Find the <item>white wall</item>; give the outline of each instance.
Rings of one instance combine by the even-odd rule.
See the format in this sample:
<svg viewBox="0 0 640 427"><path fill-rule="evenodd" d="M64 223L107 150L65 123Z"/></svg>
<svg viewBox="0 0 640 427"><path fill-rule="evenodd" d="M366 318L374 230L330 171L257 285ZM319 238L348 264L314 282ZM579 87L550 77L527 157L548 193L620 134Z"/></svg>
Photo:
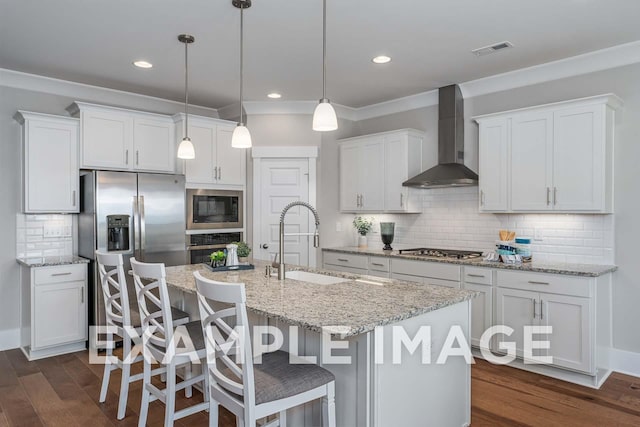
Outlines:
<svg viewBox="0 0 640 427"><path fill-rule="evenodd" d="M613 312L614 346L618 349L640 353L640 337L635 326L640 324L640 311L637 306L640 299L640 264L637 260L637 249L640 238L640 229L637 225L637 218L640 211L640 197L637 168L640 150L640 64L626 66L503 91L465 99L465 163L472 169L477 171L478 136L477 127L471 120L471 116L613 92L625 101L624 111L617 115L615 154L615 212L613 219L598 215L572 216L568 223L575 220L580 221L577 229L569 225L561 226L560 221L549 221L540 215L520 217L525 223L554 222L554 226L546 226L551 233L557 230L562 234L577 231L591 232L598 239L602 231L602 240L589 249L581 249L595 252L585 253L584 263L592 261L592 256L599 257L601 248L604 262L609 261L605 252L613 241L613 259L620 269L614 274L613 299ZM356 122L354 136L408 127L424 130L433 136L437 130L437 110L434 106ZM425 204L425 215L402 216L401 223L428 221L431 205ZM518 224L518 220L511 221L512 216L503 215L498 221L502 224ZM585 248L585 240L592 237L579 237L575 234L568 239L582 240L582 245L573 246ZM449 199L456 190L443 190L441 199ZM583 254L573 253L567 260L578 261ZM607 236L607 230L615 222L615 228L612 234ZM478 203L469 195L469 205ZM425 234L425 245L431 243ZM447 203L437 203L441 207L446 207ZM435 190L424 190L427 195ZM433 200L438 201L437 190ZM494 239L487 236L487 243ZM567 216L556 216L565 220Z"/></svg>

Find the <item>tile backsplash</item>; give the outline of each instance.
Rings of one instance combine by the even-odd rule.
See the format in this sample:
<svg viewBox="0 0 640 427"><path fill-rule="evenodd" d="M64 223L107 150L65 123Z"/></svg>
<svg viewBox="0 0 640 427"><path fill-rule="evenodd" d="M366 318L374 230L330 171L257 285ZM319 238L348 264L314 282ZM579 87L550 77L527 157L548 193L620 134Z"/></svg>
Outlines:
<svg viewBox="0 0 640 427"><path fill-rule="evenodd" d="M536 237L536 231L540 240L533 240L532 250L535 260L542 261L606 264L614 263L614 219L613 215L567 214L487 214L478 212L478 187L464 187L416 191L414 196L423 208L423 214L373 215L376 221L392 221L396 223L394 244L403 247L435 247L457 249L494 250L499 229L507 229L516 231L518 237ZM369 238L370 246L376 245L380 240L378 224Z"/></svg>
<svg viewBox="0 0 640 427"><path fill-rule="evenodd" d="M43 215L17 214L17 243L16 252L17 258L43 257L50 256L69 256L73 255L73 219L72 215Z"/></svg>

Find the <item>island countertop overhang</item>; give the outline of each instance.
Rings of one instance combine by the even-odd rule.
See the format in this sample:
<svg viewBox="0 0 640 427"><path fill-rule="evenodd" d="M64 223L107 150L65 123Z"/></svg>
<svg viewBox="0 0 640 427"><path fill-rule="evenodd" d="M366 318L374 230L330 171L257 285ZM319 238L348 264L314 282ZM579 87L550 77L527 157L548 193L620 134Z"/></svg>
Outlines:
<svg viewBox="0 0 640 427"><path fill-rule="evenodd" d="M193 273L199 271L204 277L223 282L246 284L247 308L251 312L320 333L325 332L341 338L346 338L370 332L376 327L395 323L472 299L476 296L476 292L445 287L324 270L313 269L297 266L288 266L287 271L305 271L347 279L341 283L322 285L287 278L281 281L274 277L266 277L263 270L268 263L257 261L255 270L213 272L202 264L167 267L167 284L172 288L188 293L196 293Z"/></svg>

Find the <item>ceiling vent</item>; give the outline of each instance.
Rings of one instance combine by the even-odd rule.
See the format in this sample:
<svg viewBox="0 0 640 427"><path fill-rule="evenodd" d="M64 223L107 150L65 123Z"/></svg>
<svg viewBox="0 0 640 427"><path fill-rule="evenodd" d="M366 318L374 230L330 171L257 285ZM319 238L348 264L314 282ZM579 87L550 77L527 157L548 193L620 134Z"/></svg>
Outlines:
<svg viewBox="0 0 640 427"><path fill-rule="evenodd" d="M479 48L471 51L477 56L482 56L490 54L495 52L513 47L512 43L508 41L504 41L499 43L492 45Z"/></svg>

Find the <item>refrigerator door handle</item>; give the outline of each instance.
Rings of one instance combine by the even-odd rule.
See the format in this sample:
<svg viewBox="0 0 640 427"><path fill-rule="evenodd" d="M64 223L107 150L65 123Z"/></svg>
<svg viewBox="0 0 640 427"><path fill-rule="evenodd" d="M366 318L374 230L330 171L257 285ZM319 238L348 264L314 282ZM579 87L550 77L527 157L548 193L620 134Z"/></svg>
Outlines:
<svg viewBox="0 0 640 427"><path fill-rule="evenodd" d="M139 231L140 239L140 260L144 262L145 254L145 240L146 236L145 215L144 196L140 195L139 198L139 213L140 233Z"/></svg>
<svg viewBox="0 0 640 427"><path fill-rule="evenodd" d="M138 197L133 195L133 216L132 220L133 224L133 231L130 238L132 242L132 251L133 255L136 259L140 258L137 252L138 244L137 239L139 227L139 210Z"/></svg>

